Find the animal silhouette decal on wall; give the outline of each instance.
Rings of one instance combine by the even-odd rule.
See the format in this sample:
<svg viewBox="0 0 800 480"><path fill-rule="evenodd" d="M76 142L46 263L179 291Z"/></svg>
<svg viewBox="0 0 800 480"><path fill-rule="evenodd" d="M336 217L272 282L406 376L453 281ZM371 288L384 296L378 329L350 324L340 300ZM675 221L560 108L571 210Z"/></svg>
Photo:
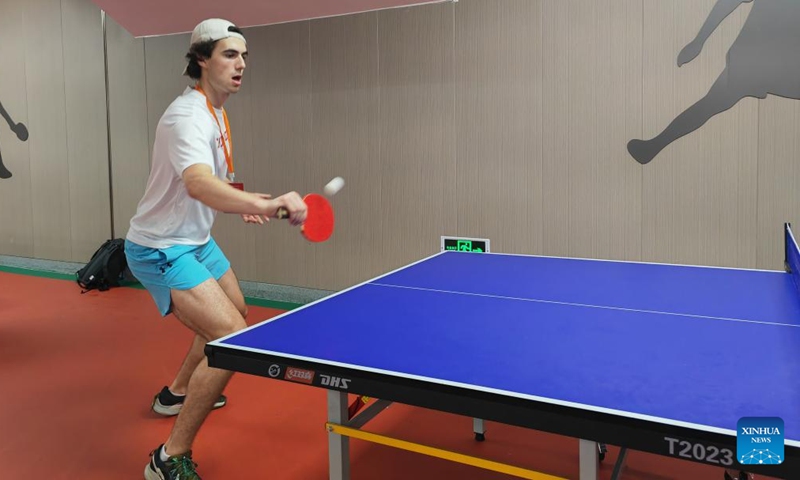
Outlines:
<svg viewBox="0 0 800 480"><path fill-rule="evenodd" d="M679 138L698 129L714 116L729 109L748 96L763 99L769 94L800 100L800 0L718 0L695 38L683 48L676 59L678 67L691 61L700 54L706 41L723 20L743 3L753 2L750 12L739 34L727 53L726 67L705 96L679 115L657 136L649 140L631 140L627 145L630 155L642 164L647 164L657 156L660 151Z"/></svg>
<svg viewBox="0 0 800 480"><path fill-rule="evenodd" d="M28 137L28 131L25 125L21 123L15 123L6 111L1 102L0 103L0 114L6 121L12 132L16 134L17 138L22 141L27 141ZM2 151L0 148L0 179L9 179L13 174L3 165Z"/></svg>

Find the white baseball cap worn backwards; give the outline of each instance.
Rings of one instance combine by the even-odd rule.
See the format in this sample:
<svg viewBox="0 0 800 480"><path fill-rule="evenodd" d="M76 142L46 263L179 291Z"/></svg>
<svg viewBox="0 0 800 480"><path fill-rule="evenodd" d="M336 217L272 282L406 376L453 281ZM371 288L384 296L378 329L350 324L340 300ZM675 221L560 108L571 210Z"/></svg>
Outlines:
<svg viewBox="0 0 800 480"><path fill-rule="evenodd" d="M239 38L246 43L244 36L240 33L238 28L231 22L223 19L216 18L212 18L203 21L196 26L191 37L190 46L203 41L215 41L231 37Z"/></svg>

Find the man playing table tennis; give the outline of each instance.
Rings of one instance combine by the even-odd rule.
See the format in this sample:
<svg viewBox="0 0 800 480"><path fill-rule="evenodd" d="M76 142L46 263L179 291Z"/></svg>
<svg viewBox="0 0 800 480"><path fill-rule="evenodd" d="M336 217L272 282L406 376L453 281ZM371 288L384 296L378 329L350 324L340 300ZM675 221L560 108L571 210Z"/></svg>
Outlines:
<svg viewBox="0 0 800 480"><path fill-rule="evenodd" d="M247 308L236 277L227 258L210 235L217 211L241 214L245 222L260 224L282 211L292 225L303 225L307 214L306 204L295 191L273 199L270 195L246 192L229 184L232 167L230 130L223 104L229 96L240 91L247 53L246 42L242 32L229 21L210 18L198 24L192 33L185 74L197 82L173 101L158 123L153 150L151 170L144 194L131 221L124 245L130 271L150 292L162 316L172 313L196 335L173 383L154 397L153 408L158 413L178 416L169 438L152 452L144 473L146 480L199 479L190 451L196 434L211 410L225 405L223 391L233 372L209 368L203 350L206 343L244 328Z"/></svg>

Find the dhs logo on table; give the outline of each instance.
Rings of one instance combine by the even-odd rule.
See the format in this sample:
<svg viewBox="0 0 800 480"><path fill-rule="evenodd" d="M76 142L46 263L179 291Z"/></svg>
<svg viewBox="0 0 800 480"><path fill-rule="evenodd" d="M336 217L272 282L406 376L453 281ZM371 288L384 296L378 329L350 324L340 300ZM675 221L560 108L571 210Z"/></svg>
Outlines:
<svg viewBox="0 0 800 480"><path fill-rule="evenodd" d="M742 417L737 424L737 458L740 464L747 465L774 465L784 463L784 423L781 418L773 417Z"/></svg>
<svg viewBox="0 0 800 480"><path fill-rule="evenodd" d="M349 388L350 379L339 377L321 374L320 377L320 384L323 386L329 386L335 388L339 388L345 390Z"/></svg>

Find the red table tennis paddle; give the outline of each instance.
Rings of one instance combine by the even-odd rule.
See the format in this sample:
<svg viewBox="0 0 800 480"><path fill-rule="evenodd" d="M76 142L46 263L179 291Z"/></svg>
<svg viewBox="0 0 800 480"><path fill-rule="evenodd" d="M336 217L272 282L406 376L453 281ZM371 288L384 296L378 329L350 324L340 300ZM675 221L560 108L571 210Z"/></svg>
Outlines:
<svg viewBox="0 0 800 480"><path fill-rule="evenodd" d="M308 241L315 242L321 242L325 241L332 235L334 228L334 213L330 204L326 198L319 194L307 194L303 199L307 207L307 214L305 222L301 228L301 232ZM281 207L277 213L277 218L282 219L288 218L289 214L285 208Z"/></svg>

